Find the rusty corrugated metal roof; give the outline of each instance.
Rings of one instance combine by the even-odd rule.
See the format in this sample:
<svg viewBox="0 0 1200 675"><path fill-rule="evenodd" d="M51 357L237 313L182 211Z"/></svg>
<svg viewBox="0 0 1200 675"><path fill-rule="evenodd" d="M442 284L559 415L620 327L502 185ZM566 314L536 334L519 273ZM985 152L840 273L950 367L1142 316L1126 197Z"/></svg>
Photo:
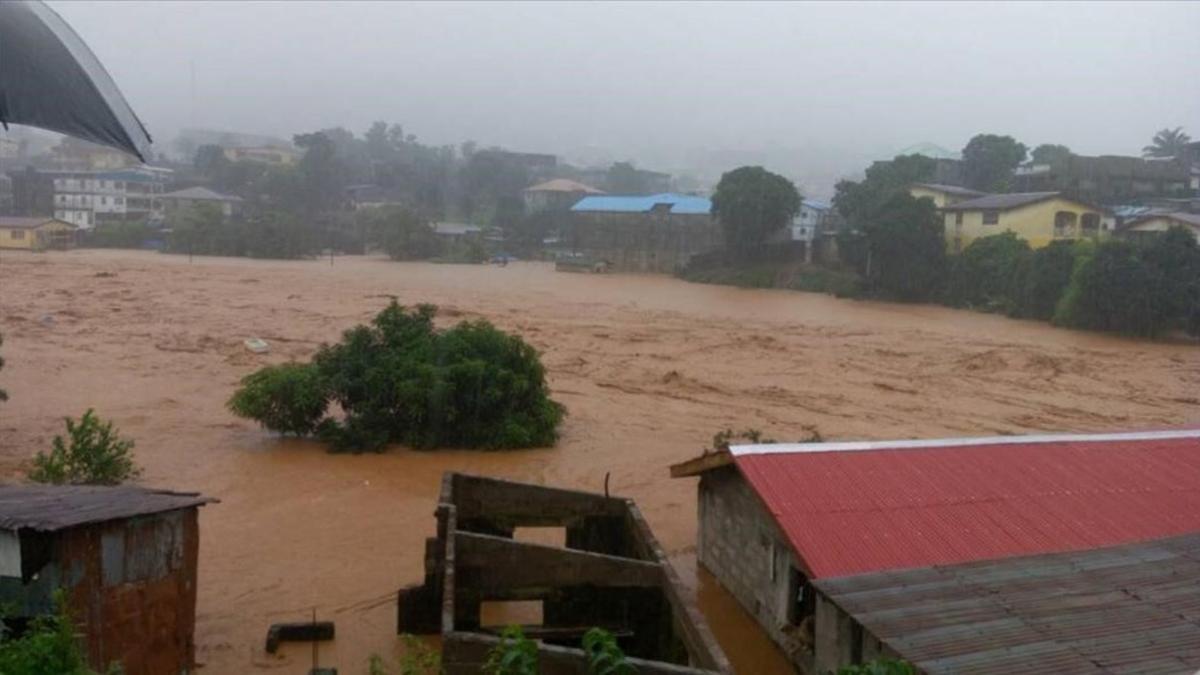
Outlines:
<svg viewBox="0 0 1200 675"><path fill-rule="evenodd" d="M1048 554L819 580L814 585L871 633L926 672L980 675L995 673L1191 673L1200 668L1200 534L1079 552Z"/></svg>
<svg viewBox="0 0 1200 675"><path fill-rule="evenodd" d="M151 489L133 486L67 486L45 485L2 485L0 489L0 529L10 530L27 529L42 531L55 531L85 524L164 512L203 505L218 500L198 494Z"/></svg>
<svg viewBox="0 0 1200 675"><path fill-rule="evenodd" d="M745 446L730 448L738 467L782 529L812 579L1042 553L1089 549L1200 531L1200 430L1124 434Z"/></svg>

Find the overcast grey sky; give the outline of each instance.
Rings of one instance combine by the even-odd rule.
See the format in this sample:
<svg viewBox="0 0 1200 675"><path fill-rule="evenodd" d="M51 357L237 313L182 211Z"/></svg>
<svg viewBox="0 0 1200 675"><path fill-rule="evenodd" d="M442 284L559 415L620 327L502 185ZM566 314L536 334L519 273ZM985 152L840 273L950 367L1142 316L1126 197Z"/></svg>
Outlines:
<svg viewBox="0 0 1200 675"><path fill-rule="evenodd" d="M1136 154L1157 128L1181 126L1200 138L1200 3L836 3L438 4L283 2L55 2L50 3L94 49L160 144L170 140L179 128L191 125L285 135L337 124L361 133L376 118L398 122L427 142L454 143L467 139L519 149L564 153L591 146L648 164L685 162L690 150L745 150L778 161L845 166L925 140L957 150L977 131L1010 134L1029 145L1058 141L1083 154ZM196 104L192 105L190 70L194 63Z"/></svg>

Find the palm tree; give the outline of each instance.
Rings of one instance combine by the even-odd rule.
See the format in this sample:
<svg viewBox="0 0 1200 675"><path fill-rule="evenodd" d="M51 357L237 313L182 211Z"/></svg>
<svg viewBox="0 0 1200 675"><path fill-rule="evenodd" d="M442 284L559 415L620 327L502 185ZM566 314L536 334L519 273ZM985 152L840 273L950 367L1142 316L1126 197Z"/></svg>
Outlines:
<svg viewBox="0 0 1200 675"><path fill-rule="evenodd" d="M1157 132L1153 138L1152 144L1143 148L1143 156L1150 157L1172 157L1181 153L1185 145L1191 141L1190 137L1183 131L1181 126L1174 129L1164 129Z"/></svg>

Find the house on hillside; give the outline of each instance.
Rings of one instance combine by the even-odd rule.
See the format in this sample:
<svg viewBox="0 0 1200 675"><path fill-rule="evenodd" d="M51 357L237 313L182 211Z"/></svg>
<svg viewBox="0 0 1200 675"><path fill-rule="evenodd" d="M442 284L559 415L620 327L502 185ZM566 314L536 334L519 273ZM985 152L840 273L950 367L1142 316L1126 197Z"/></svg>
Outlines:
<svg viewBox="0 0 1200 675"><path fill-rule="evenodd" d="M526 213L536 213L546 211L566 211L585 196L604 194L602 190L597 189L583 183L566 179L554 179L525 188L522 192Z"/></svg>
<svg viewBox="0 0 1200 675"><path fill-rule="evenodd" d="M68 608L83 636L81 642L92 670L108 673L110 664L118 663L127 675L152 675L192 673L195 667L194 640L199 536L197 508L214 500L201 495L132 487L9 485L0 487L0 602L7 607L7 616L28 619L54 612L53 596L60 589L65 592Z"/></svg>
<svg viewBox="0 0 1200 675"><path fill-rule="evenodd" d="M1036 192L1028 193L992 194L948 205L941 209L944 219L944 229L948 249L958 253L976 239L1009 231L1026 240L1034 248L1042 247L1053 241L1098 237L1103 233L1112 229L1113 215L1108 209L1071 199L1058 192Z"/></svg>
<svg viewBox="0 0 1200 675"><path fill-rule="evenodd" d="M1126 238L1133 240L1161 233L1175 226L1181 226L1191 231L1196 240L1200 244L1200 214L1176 212L1163 214L1151 214L1129 220L1117 228L1117 235Z"/></svg>
<svg viewBox="0 0 1200 675"><path fill-rule="evenodd" d="M768 238L768 243L778 245L790 245L798 249L802 247L806 262L813 262L814 250L831 241L832 231L830 227L834 213L829 203L812 199L803 199L799 210L790 224Z"/></svg>
<svg viewBox="0 0 1200 675"><path fill-rule="evenodd" d="M301 153L291 148L271 146L262 147L231 147L223 149L223 155L231 162L248 162L279 166L290 166L296 164L301 157Z"/></svg>
<svg viewBox="0 0 1200 675"><path fill-rule="evenodd" d="M986 196L988 193L957 186L933 183L915 183L909 188L910 195L915 198L930 198L938 209L961 202Z"/></svg>
<svg viewBox="0 0 1200 675"><path fill-rule="evenodd" d="M222 214L227 218L235 214L243 201L240 197L219 193L204 187L197 186L174 191L162 194L160 198L164 213L168 213L189 209L197 204L209 204L219 208Z"/></svg>
<svg viewBox="0 0 1200 675"><path fill-rule="evenodd" d="M75 246L78 228L74 225L51 217L12 217L2 216L0 220L0 249L14 249L39 251L49 249L67 249Z"/></svg>
<svg viewBox="0 0 1200 675"><path fill-rule="evenodd" d="M1021 191L1059 191L1083 200L1111 204L1150 196L1183 197L1189 192L1190 166L1183 160L1114 156L1102 156L1094 157L1067 155L1051 163L1025 165L1017 168L1013 178L1013 189Z"/></svg>
<svg viewBox="0 0 1200 675"><path fill-rule="evenodd" d="M1133 671L1144 672L1191 672L1200 667L1200 627L1180 608L1200 606L1200 485L1200 429L1152 432L737 446L672 466L673 477L698 477L698 560L746 609L803 673L827 673L881 656L909 660L923 673L1000 672L1040 673Z"/></svg>
<svg viewBox="0 0 1200 675"><path fill-rule="evenodd" d="M711 214L712 204L708 198L667 193L646 196L587 196L571 207L565 240L572 253L598 261L607 261L615 270L672 273L688 263L693 256L720 248L722 243L721 229L715 217Z"/></svg>

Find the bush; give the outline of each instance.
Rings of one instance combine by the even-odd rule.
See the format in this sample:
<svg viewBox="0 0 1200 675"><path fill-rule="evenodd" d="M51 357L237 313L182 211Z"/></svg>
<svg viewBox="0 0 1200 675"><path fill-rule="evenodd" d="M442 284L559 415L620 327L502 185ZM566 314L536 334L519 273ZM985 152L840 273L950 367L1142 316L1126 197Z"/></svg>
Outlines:
<svg viewBox="0 0 1200 675"><path fill-rule="evenodd" d="M1031 253L1028 243L1011 232L999 234L973 240L960 255L954 259L947 294L950 304L991 311L1013 312L1019 304L1020 292L1018 275Z"/></svg>
<svg viewBox="0 0 1200 675"><path fill-rule="evenodd" d="M1055 313L1054 322L1069 327L1122 333L1140 336L1153 336L1161 333L1166 324L1158 302L1157 294L1159 283L1156 270L1142 260L1134 246L1123 241L1106 241L1098 244L1089 255L1082 255L1076 260L1070 284Z"/></svg>
<svg viewBox="0 0 1200 675"><path fill-rule="evenodd" d="M588 675L634 675L638 670L629 664L625 655L618 645L614 636L609 632L603 629L594 627L588 630L582 638L582 647L588 661Z"/></svg>
<svg viewBox="0 0 1200 675"><path fill-rule="evenodd" d="M314 433L334 450L379 450L391 442L416 448L459 447L502 449L553 445L564 409L549 398L544 371L536 351L519 337L506 334L485 321L465 322L442 332L433 327L434 306L424 304L409 312L394 301L368 325L346 331L340 344L320 348L307 372L282 376L268 368L248 377L229 403L235 413L258 421L271 430L295 433ZM325 419L317 422L327 400L336 402L346 414L343 420Z"/></svg>
<svg viewBox="0 0 1200 675"><path fill-rule="evenodd" d="M539 650L535 642L525 637L519 626L508 626L501 634L500 641L489 653L482 670L485 675L537 675Z"/></svg>
<svg viewBox="0 0 1200 675"><path fill-rule="evenodd" d="M86 235L85 244L92 247L101 248L114 248L139 249L158 236L158 230L143 222L133 222L99 225Z"/></svg>
<svg viewBox="0 0 1200 675"><path fill-rule="evenodd" d="M69 418L65 419L70 445L60 436L55 436L50 454L39 452L34 460L34 466L28 477L35 482L58 484L116 485L140 475L140 470L134 464L129 452L134 446L133 441L121 438L111 422L102 422L90 408L77 423Z"/></svg>
<svg viewBox="0 0 1200 675"><path fill-rule="evenodd" d="M329 396L317 367L309 364L289 363L260 369L242 379L240 388L228 402L229 409L239 416L257 420L265 427L286 434L304 435L313 433L324 416L328 405Z"/></svg>
<svg viewBox="0 0 1200 675"><path fill-rule="evenodd" d="M439 675L442 671L440 654L429 647L418 638L410 634L402 634L404 650L395 670L390 669L382 658L376 654L372 654L369 658L368 667L368 675Z"/></svg>
<svg viewBox="0 0 1200 675"><path fill-rule="evenodd" d="M1017 307L1010 313L1014 316L1049 321L1053 318L1056 307L1070 282L1075 261L1077 244L1069 241L1054 241L1045 247L1035 250L1023 260L1022 266L1018 272L1016 284L1019 290Z"/></svg>
<svg viewBox="0 0 1200 675"><path fill-rule="evenodd" d="M65 595L62 591L56 591L54 598L56 609L55 614L35 618L24 632L17 638L5 631L0 636L0 674L9 675L94 675L94 671L88 668L84 654L75 632L75 628L68 611ZM115 666L108 671L113 674L120 672L119 667Z"/></svg>
<svg viewBox="0 0 1200 675"><path fill-rule="evenodd" d="M841 667L838 671L838 675L914 675L918 672L911 663L901 660L880 658L861 664Z"/></svg>
<svg viewBox="0 0 1200 675"><path fill-rule="evenodd" d="M1153 237L1141 252L1143 260L1156 271L1158 284L1156 291L1157 307L1170 327L1181 328L1193 335L1200 336L1200 246L1191 232L1179 226L1175 226L1163 233Z"/></svg>

